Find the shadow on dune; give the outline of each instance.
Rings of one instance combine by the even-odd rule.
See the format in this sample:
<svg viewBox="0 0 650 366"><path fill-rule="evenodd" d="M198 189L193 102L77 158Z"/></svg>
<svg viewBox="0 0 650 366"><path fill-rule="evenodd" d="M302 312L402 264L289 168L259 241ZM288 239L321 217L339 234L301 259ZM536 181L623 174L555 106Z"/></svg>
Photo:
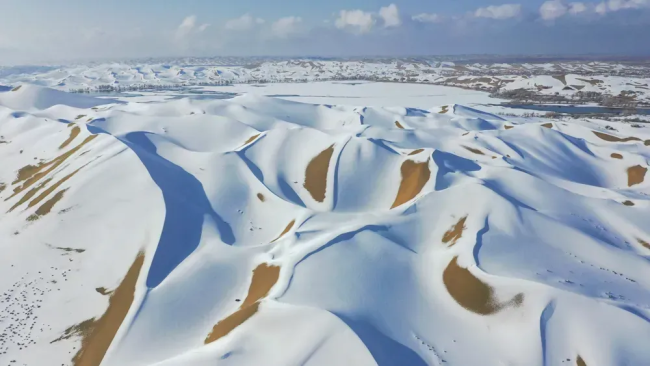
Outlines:
<svg viewBox="0 0 650 366"><path fill-rule="evenodd" d="M154 258L147 279L147 287L155 288L186 258L197 248L200 242L205 215L212 219L216 225L223 242L231 245L236 241L231 228L213 209L199 180L179 166L161 157L157 153L155 145L149 140L144 132L133 132L126 135L123 140L136 154L145 166L154 181L162 191L165 203L166 211L164 225Z"/></svg>
<svg viewBox="0 0 650 366"><path fill-rule="evenodd" d="M481 170L481 166L472 161L444 151L437 150L433 152L432 157L438 168L435 185L435 190L438 191L446 189L451 185L451 180L445 179L445 175L449 173L462 172L472 172Z"/></svg>
<svg viewBox="0 0 650 366"><path fill-rule="evenodd" d="M230 245L235 244L235 238L231 228L212 207L200 181L181 167L158 155L156 147L149 139L146 132L130 132L122 137L114 136L130 148L138 157L162 192L166 211L163 229L160 238L147 278L146 284L148 288L155 288L184 260L197 248L200 242L204 223L206 216L213 221L217 228L223 242ZM88 125L89 132L96 133L111 134L96 126Z"/></svg>
<svg viewBox="0 0 650 366"><path fill-rule="evenodd" d="M402 344L392 339L381 332L365 321L352 319L341 314L333 313L349 327L353 330L369 351L379 366L426 366L427 364L416 352Z"/></svg>

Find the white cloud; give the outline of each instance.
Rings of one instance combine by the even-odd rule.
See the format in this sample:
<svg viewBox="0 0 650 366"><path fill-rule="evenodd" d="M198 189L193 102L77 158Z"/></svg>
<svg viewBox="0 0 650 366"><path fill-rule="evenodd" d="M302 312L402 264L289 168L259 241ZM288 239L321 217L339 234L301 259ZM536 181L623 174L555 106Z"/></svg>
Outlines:
<svg viewBox="0 0 650 366"><path fill-rule="evenodd" d="M513 18L517 17L521 15L521 4L504 4L502 5L493 5L477 9L474 13L475 17L495 19L500 20Z"/></svg>
<svg viewBox="0 0 650 366"><path fill-rule="evenodd" d="M335 26L340 29L350 28L354 29L360 33L366 33L370 31L375 23L375 19L371 13L360 10L341 10L339 16L335 22Z"/></svg>
<svg viewBox="0 0 650 366"><path fill-rule="evenodd" d="M602 2L595 7L595 12L601 15L602 15L606 14L608 10L607 8L607 4L603 2Z"/></svg>
<svg viewBox="0 0 650 366"><path fill-rule="evenodd" d="M396 27L401 25L401 20L397 6L394 4L390 4L389 6L380 8L379 12L379 16L383 19L384 23L384 27Z"/></svg>
<svg viewBox="0 0 650 366"><path fill-rule="evenodd" d="M550 21L564 16L567 12L569 10L567 5L563 1L559 0L550 0L543 3L539 9L540 15L542 19Z"/></svg>
<svg viewBox="0 0 650 366"><path fill-rule="evenodd" d="M570 14L575 15L583 13L588 11L589 9L587 4L580 2L576 2L574 3L570 3L569 6L569 10L568 10Z"/></svg>
<svg viewBox="0 0 650 366"><path fill-rule="evenodd" d="M638 9L650 7L650 0L611 0L607 1L603 1L596 6L595 11L599 14L603 15L609 12L614 12L622 10L634 9Z"/></svg>
<svg viewBox="0 0 650 366"><path fill-rule="evenodd" d="M418 22L429 23L435 23L440 22L444 19L441 15L433 13L422 13L411 17L413 18L411 19Z"/></svg>
<svg viewBox="0 0 650 366"><path fill-rule="evenodd" d="M247 13L238 18L228 20L224 25L224 29L235 31L244 31L252 29L255 25L264 23L264 20L260 18L254 18L249 14Z"/></svg>
<svg viewBox="0 0 650 366"><path fill-rule="evenodd" d="M271 25L271 30L273 34L277 37L282 38L286 38L295 33L296 33L299 27L302 22L302 18L293 16L289 16L278 20Z"/></svg>
<svg viewBox="0 0 650 366"><path fill-rule="evenodd" d="M176 31L176 38L180 40L192 34L200 33L206 30L209 26L209 24L203 24L197 27L197 18L194 14L185 18L178 27Z"/></svg>
<svg viewBox="0 0 650 366"><path fill-rule="evenodd" d="M601 15L606 15L607 13L630 9L638 9L650 7L650 0L613 0L603 1L595 6L591 4L580 2L567 3L562 0L548 0L540 8L540 15L543 20L554 20L562 17L568 14L573 16L586 13L595 13Z"/></svg>

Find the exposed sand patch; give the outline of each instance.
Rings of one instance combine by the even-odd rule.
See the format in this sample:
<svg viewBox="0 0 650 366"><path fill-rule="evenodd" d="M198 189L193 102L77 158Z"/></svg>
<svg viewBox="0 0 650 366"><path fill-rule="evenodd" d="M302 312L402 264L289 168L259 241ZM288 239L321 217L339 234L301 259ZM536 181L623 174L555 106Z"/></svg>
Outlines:
<svg viewBox="0 0 650 366"><path fill-rule="evenodd" d="M257 197L261 202L265 202L265 198L263 194L261 193L259 193L258 192Z"/></svg>
<svg viewBox="0 0 650 366"><path fill-rule="evenodd" d="M634 203L631 201L627 200L622 203L626 206L634 206Z"/></svg>
<svg viewBox="0 0 650 366"><path fill-rule="evenodd" d="M94 318L93 319L89 319L78 324L72 326L68 328L64 331L63 335L56 339L50 342L50 344L58 342L62 340L66 340L76 336L82 337L84 333L88 331L92 325Z"/></svg>
<svg viewBox="0 0 650 366"><path fill-rule="evenodd" d="M397 128L404 129L404 127L397 121L395 121L395 124Z"/></svg>
<svg viewBox="0 0 650 366"><path fill-rule="evenodd" d="M245 140L247 141L243 144L246 145L250 143L260 136L260 134L256 134L258 135L255 135L251 137L247 140Z"/></svg>
<svg viewBox="0 0 650 366"><path fill-rule="evenodd" d="M79 145L62 154L50 161L36 165L28 165L20 169L16 179L12 184L17 184L24 182L23 184L15 188L12 195L7 200L12 198L31 186L45 176L56 169L58 167L72 155L82 148L85 145L97 137L97 135L93 135L88 137Z"/></svg>
<svg viewBox="0 0 650 366"><path fill-rule="evenodd" d="M465 224L467 216L462 218L443 235L442 242L449 245L451 247L456 244L457 240L461 238L463 233L464 229L466 229Z"/></svg>
<svg viewBox="0 0 650 366"><path fill-rule="evenodd" d="M62 143L59 147L59 149L62 149L68 146L78 135L81 131L81 130L78 126L74 126L71 131L70 135L67 140Z"/></svg>
<svg viewBox="0 0 650 366"><path fill-rule="evenodd" d="M612 153L610 156L615 159L623 159L623 156L620 154L616 153Z"/></svg>
<svg viewBox="0 0 650 366"><path fill-rule="evenodd" d="M576 365L579 366L587 366L586 362L582 359L582 357L578 355L576 361Z"/></svg>
<svg viewBox="0 0 650 366"><path fill-rule="evenodd" d="M211 343L225 336L237 327L254 315L259 309L260 300L266 296L278 280L280 271L280 267L276 266L271 266L265 263L258 266L254 271L250 287L246 298L238 310L229 316L217 323L213 328L211 332L204 341L205 345Z"/></svg>
<svg viewBox="0 0 650 366"><path fill-rule="evenodd" d="M103 287L99 287L95 289L96 291L97 292L104 296L109 295L113 292L111 291L110 291Z"/></svg>
<svg viewBox="0 0 650 366"><path fill-rule="evenodd" d="M504 125L504 127L506 130L514 128L514 126L508 125Z"/></svg>
<svg viewBox="0 0 650 366"><path fill-rule="evenodd" d="M242 307L252 305L267 295L279 278L280 270L279 266L268 265L267 263L263 263L253 270L253 276L247 297L242 304Z"/></svg>
<svg viewBox="0 0 650 366"><path fill-rule="evenodd" d="M440 110L439 114L444 114L448 112L448 106L446 105L441 107L441 112Z"/></svg>
<svg viewBox="0 0 650 366"><path fill-rule="evenodd" d="M429 167L429 158L426 162L418 163L407 159L401 166L401 174L402 180L396 197L391 209L399 206L415 198L421 191L430 178L431 173Z"/></svg>
<svg viewBox="0 0 650 366"><path fill-rule="evenodd" d="M650 249L650 243L647 242L643 240L637 238L637 241L643 246L648 249Z"/></svg>
<svg viewBox="0 0 650 366"><path fill-rule="evenodd" d="M553 126L553 124L551 123L544 123L546 124L542 124L541 126L547 128L552 128Z"/></svg>
<svg viewBox="0 0 650 366"><path fill-rule="evenodd" d="M37 209L35 214L39 216L40 217L48 214L57 202L59 202L63 197L67 189L65 189L56 193L52 198L47 201Z"/></svg>
<svg viewBox="0 0 650 366"><path fill-rule="evenodd" d="M49 179L46 179L30 190L15 204L10 208L9 212L13 211L13 210L21 205L30 199L40 190L45 186L51 181L51 178L47 178ZM15 195L15 194L4 200L6 201Z"/></svg>
<svg viewBox="0 0 650 366"><path fill-rule="evenodd" d="M480 155L485 155L481 150L477 149L462 145L465 149L473 153Z"/></svg>
<svg viewBox="0 0 650 366"><path fill-rule="evenodd" d="M523 293L518 294L506 303L498 303L494 296L494 292L493 288L484 283L473 275L468 269L460 267L457 262L458 257L454 257L445 270L443 274L443 281L449 293L459 305L468 310L481 315L491 315L509 306L518 307L523 303L524 297Z"/></svg>
<svg viewBox="0 0 650 366"><path fill-rule="evenodd" d="M627 172L628 176L628 186L630 187L638 184L643 183L645 175L648 169L639 165L637 165L632 167L628 168Z"/></svg>
<svg viewBox="0 0 650 366"><path fill-rule="evenodd" d="M410 156L416 155L422 152L423 151L425 150L423 149L418 149L416 150L415 150L408 154Z"/></svg>
<svg viewBox="0 0 650 366"><path fill-rule="evenodd" d="M60 186L79 172L83 167L81 167L63 178L49 187L37 197L31 201L29 202L28 207L32 207L38 204L45 198Z"/></svg>
<svg viewBox="0 0 650 366"><path fill-rule="evenodd" d="M52 342L69 338L75 334L82 337L80 350L75 354L72 360L74 366L99 366L114 337L131 307L134 297L135 288L139 274L144 262L144 253L140 252L131 266L123 280L110 296L108 310L98 319L93 318L67 329L62 337Z"/></svg>
<svg viewBox="0 0 650 366"><path fill-rule="evenodd" d="M642 141L641 139L634 137L621 138L611 135L596 131L592 131L595 135L603 140L610 142L621 142L638 141Z"/></svg>
<svg viewBox="0 0 650 366"><path fill-rule="evenodd" d="M217 323L204 341L204 344L209 344L227 335L228 334L255 314L259 308L259 303L257 302L244 308L241 308L234 313Z"/></svg>
<svg viewBox="0 0 650 366"><path fill-rule="evenodd" d="M329 168L330 161L334 151L334 144L311 160L307 167L306 171L305 180L303 186L317 202L323 202L325 198L327 183L327 175Z"/></svg>
<svg viewBox="0 0 650 366"><path fill-rule="evenodd" d="M39 203L61 185L76 174L80 170L84 167L82 167L68 175L63 178L48 188L36 198L29 202L28 207L29 208L33 207ZM36 187L32 189L20 199L17 203L13 205L9 211L10 212L21 205L28 200L33 196L46 185L51 181L51 177L41 183ZM58 193L62 195L58 199L62 198L64 190ZM56 203L56 200L52 205ZM50 203L51 200L47 202ZM49 213L49 209L47 212Z"/></svg>
<svg viewBox="0 0 650 366"><path fill-rule="evenodd" d="M274 242L280 239L281 238L291 230L295 223L295 220L294 220L292 221L291 221L280 235L275 239L271 242Z"/></svg>

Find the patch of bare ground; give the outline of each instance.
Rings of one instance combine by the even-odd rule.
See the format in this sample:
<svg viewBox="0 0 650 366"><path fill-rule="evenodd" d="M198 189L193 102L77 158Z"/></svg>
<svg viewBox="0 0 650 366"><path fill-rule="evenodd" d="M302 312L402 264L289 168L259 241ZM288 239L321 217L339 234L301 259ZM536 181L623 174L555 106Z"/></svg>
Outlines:
<svg viewBox="0 0 650 366"><path fill-rule="evenodd" d="M448 106L446 105L441 107L441 112L440 110L439 114L444 114L448 112Z"/></svg>
<svg viewBox="0 0 650 366"><path fill-rule="evenodd" d="M628 168L627 172L628 176L628 186L630 187L638 184L643 183L645 175L648 169L639 165L637 165L632 167Z"/></svg>
<svg viewBox="0 0 650 366"><path fill-rule="evenodd" d="M644 247L650 250L650 243L647 242L643 240L637 238L637 241Z"/></svg>
<svg viewBox="0 0 650 366"><path fill-rule="evenodd" d="M561 82L565 85L567 85L566 79L566 75L553 75L552 77L555 79L559 80Z"/></svg>
<svg viewBox="0 0 650 366"><path fill-rule="evenodd" d="M398 122L400 121L395 121L395 123L396 127L400 129L404 129L404 127Z"/></svg>
<svg viewBox="0 0 650 366"><path fill-rule="evenodd" d="M424 151L424 149L417 149L408 154L410 156L416 155Z"/></svg>
<svg viewBox="0 0 650 366"><path fill-rule="evenodd" d="M249 138L244 144L245 145L249 144L250 143L260 136L260 134L256 134L258 135L255 135Z"/></svg>
<svg viewBox="0 0 650 366"><path fill-rule="evenodd" d="M81 119L87 116L85 115L79 115L74 119L77 120Z"/></svg>
<svg viewBox="0 0 650 366"><path fill-rule="evenodd" d="M620 154L616 153L612 153L610 156L615 159L623 159L623 156Z"/></svg>
<svg viewBox="0 0 650 366"><path fill-rule="evenodd" d="M6 188L6 184L2 183L0 183L0 193L4 191Z"/></svg>
<svg viewBox="0 0 650 366"><path fill-rule="evenodd" d="M15 92L21 89L22 85L20 85L16 87L11 90L13 92Z"/></svg>
<svg viewBox="0 0 650 366"><path fill-rule="evenodd" d="M275 242L281 238L291 230L295 223L295 220L292 220L286 227L282 233L275 239L271 242Z"/></svg>
<svg viewBox="0 0 650 366"><path fill-rule="evenodd" d="M248 295L238 310L224 319L218 322L213 328L204 341L205 345L211 343L225 336L255 314L259 308L260 300L265 297L276 283L279 277L280 267L270 265L263 263L258 266L253 272L251 284L248 291Z"/></svg>
<svg viewBox="0 0 650 366"><path fill-rule="evenodd" d="M59 149L62 149L68 146L78 135L81 131L81 130L78 126L74 126L71 131L70 135L67 140L62 143L59 147Z"/></svg>
<svg viewBox="0 0 650 366"><path fill-rule="evenodd" d="M391 209L399 206L415 198L421 191L426 183L429 181L431 173L429 167L429 158L426 162L418 163L411 160L406 160L401 167L401 183L396 197Z"/></svg>
<svg viewBox="0 0 650 366"><path fill-rule="evenodd" d="M72 252L81 253L85 252L85 249L78 249L67 247L56 247L49 244L45 244L52 249L64 251L64 252L68 253Z"/></svg>
<svg viewBox="0 0 650 366"><path fill-rule="evenodd" d="M587 366L586 362L582 359L582 357L578 355L576 361L576 366Z"/></svg>
<svg viewBox="0 0 650 366"><path fill-rule="evenodd" d="M603 83L603 80L593 79L590 80L581 78L576 78L576 79L590 84L593 86Z"/></svg>
<svg viewBox="0 0 650 366"><path fill-rule="evenodd" d="M62 199L67 189L65 189L56 193L52 198L47 201L36 210L35 214L39 217L41 217L48 214L54 206L57 203Z"/></svg>
<svg viewBox="0 0 650 366"><path fill-rule="evenodd" d="M514 126L508 125L504 125L504 127L506 130L514 128Z"/></svg>
<svg viewBox="0 0 650 366"><path fill-rule="evenodd" d="M463 233L464 229L466 229L465 224L467 216L462 218L443 235L442 242L446 244L449 244L448 247L451 247L456 244L457 240L461 238Z"/></svg>
<svg viewBox="0 0 650 366"><path fill-rule="evenodd" d="M623 202L623 205L628 206L632 206L636 205L631 201L627 200Z"/></svg>
<svg viewBox="0 0 650 366"><path fill-rule="evenodd" d="M547 128L553 128L553 124L551 123L544 123L546 124L542 124L541 126Z"/></svg>
<svg viewBox="0 0 650 366"><path fill-rule="evenodd" d="M81 347L72 359L73 366L99 366L116 334L131 306L134 298L135 288L140 272L144 262L144 253L140 252L129 269L126 275L120 284L110 296L108 310L98 319L92 318L72 327L68 328L61 337L51 342L52 343L75 336L81 336Z"/></svg>
<svg viewBox="0 0 650 366"><path fill-rule="evenodd" d="M34 184L53 171L75 153L88 143L98 136L96 134L88 137L79 145L62 154L48 162L43 162L36 165L28 165L20 169L15 180L12 184L18 184L22 182L20 186L14 188L13 193L7 200L11 199L33 185ZM20 205L33 196L45 184L41 183L36 190L32 190L26 194L27 198L22 197ZM16 204L12 209L18 206L20 204Z"/></svg>
<svg viewBox="0 0 650 366"><path fill-rule="evenodd" d="M261 202L265 202L265 198L263 194L261 193L259 193L258 192L257 197Z"/></svg>
<svg viewBox="0 0 650 366"><path fill-rule="evenodd" d="M328 175L330 161L334 151L334 144L327 149L323 151L317 156L311 160L307 167L306 171L305 180L303 186L317 202L323 202L325 198L327 183L327 173Z"/></svg>
<svg viewBox="0 0 650 366"><path fill-rule="evenodd" d="M477 314L484 315L490 315L500 311L507 307L517 307L522 305L524 298L524 293L519 293L507 302L499 303L494 294L494 289L474 276L468 269L460 267L457 262L458 257L454 257L445 270L443 274L443 281L449 293L459 305L468 310Z"/></svg>
<svg viewBox="0 0 650 366"><path fill-rule="evenodd" d="M100 294L106 296L106 295L110 295L112 292L103 287L99 287L94 290Z"/></svg>
<svg viewBox="0 0 650 366"><path fill-rule="evenodd" d="M463 149L464 148L469 151L475 154L480 155L485 155L481 150L473 148L466 146L463 145Z"/></svg>
<svg viewBox="0 0 650 366"><path fill-rule="evenodd" d="M619 137L611 135L596 131L592 131L596 136L603 140L610 142L621 142L638 141L642 141L641 139L634 137L619 138Z"/></svg>
<svg viewBox="0 0 650 366"><path fill-rule="evenodd" d="M29 202L28 209L38 204L49 195L83 168L82 167L66 176L49 187L38 196ZM12 211L19 206L28 200L41 189L51 181L51 179L47 179L22 197L9 211ZM37 215L40 211L45 214L49 213L54 204L62 198L67 189L61 191L37 210Z"/></svg>

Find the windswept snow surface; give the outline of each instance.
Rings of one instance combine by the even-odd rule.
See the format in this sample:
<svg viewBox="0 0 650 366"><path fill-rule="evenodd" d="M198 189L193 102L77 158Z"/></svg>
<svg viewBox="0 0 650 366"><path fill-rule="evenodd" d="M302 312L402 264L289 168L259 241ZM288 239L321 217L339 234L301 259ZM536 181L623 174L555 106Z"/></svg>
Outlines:
<svg viewBox="0 0 650 366"><path fill-rule="evenodd" d="M256 95L245 95L226 100L178 100L144 103L89 98L27 85L0 93L0 250L0 365L136 366L239 365L650 365L650 177L646 174L650 155L650 132L617 124L615 133L594 122L512 121L456 104L420 108L314 105Z"/></svg>

